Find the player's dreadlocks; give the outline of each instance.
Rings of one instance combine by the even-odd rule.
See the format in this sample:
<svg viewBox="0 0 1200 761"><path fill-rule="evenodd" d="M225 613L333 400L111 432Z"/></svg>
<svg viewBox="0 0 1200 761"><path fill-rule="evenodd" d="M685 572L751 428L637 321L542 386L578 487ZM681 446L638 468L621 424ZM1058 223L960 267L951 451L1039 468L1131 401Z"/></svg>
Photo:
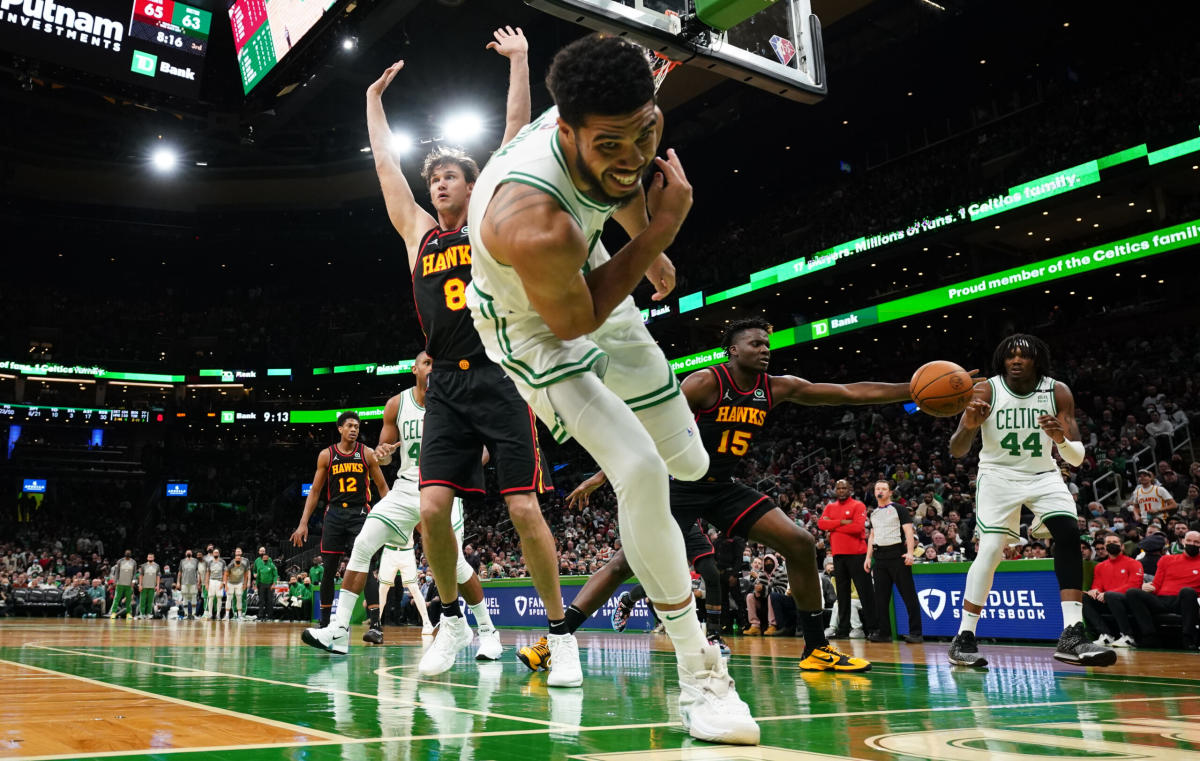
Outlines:
<svg viewBox="0 0 1200 761"><path fill-rule="evenodd" d="M998 344L992 359L993 373L1004 377L1005 371L1005 361L1019 350L1022 355L1033 360L1035 370L1039 378L1049 377L1052 363L1050 348L1044 341L1034 336L1026 334L1014 334L1004 339Z"/></svg>
<svg viewBox="0 0 1200 761"><path fill-rule="evenodd" d="M756 329L760 329L770 335L773 330L772 325L766 320L760 317L752 317L739 320L731 323L724 333L722 338L721 347L728 353L729 348L734 344L741 333L747 330Z"/></svg>

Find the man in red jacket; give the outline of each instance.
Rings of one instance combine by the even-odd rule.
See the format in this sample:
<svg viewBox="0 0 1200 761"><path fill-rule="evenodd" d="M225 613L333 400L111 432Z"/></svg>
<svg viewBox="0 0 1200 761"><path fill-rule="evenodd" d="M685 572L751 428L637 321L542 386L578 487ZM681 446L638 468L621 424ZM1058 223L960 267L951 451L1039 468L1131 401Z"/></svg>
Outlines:
<svg viewBox="0 0 1200 761"><path fill-rule="evenodd" d="M1107 559L1095 566L1092 586L1083 597L1083 618L1091 630L1100 633L1097 643L1107 647L1131 647L1133 630L1128 614L1125 593L1132 589L1141 589L1145 572L1140 562L1124 554L1122 542L1116 534L1109 532L1102 536ZM1104 610L1111 612L1116 620L1118 631L1116 636L1102 617Z"/></svg>
<svg viewBox="0 0 1200 761"><path fill-rule="evenodd" d="M838 600L838 620L835 624L834 638L849 637L851 605L851 580L857 590L861 606L861 616L864 628L869 634L878 630L872 581L864 568L866 553L866 506L852 497L849 483L845 479L835 482L835 493L837 500L826 505L817 525L820 529L828 532L831 551L834 561L835 583Z"/></svg>
<svg viewBox="0 0 1200 761"><path fill-rule="evenodd" d="M1159 561L1152 582L1126 592L1125 601L1134 617L1138 630L1137 642L1140 647L1158 647L1161 640L1152 615L1162 613L1176 613L1182 616L1182 638L1185 649L1196 651L1200 642L1197 629L1200 612L1197 605L1198 590L1200 590L1200 531L1189 531L1182 540L1185 554L1163 556Z"/></svg>

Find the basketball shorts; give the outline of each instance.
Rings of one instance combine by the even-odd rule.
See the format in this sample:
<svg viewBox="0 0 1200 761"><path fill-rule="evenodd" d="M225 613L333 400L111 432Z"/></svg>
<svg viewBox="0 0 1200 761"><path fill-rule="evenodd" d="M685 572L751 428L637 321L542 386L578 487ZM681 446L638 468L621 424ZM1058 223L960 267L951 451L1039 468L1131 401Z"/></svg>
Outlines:
<svg viewBox="0 0 1200 761"><path fill-rule="evenodd" d="M328 554L346 554L350 553L355 539L362 529L368 513L357 508L327 508L325 513L320 548L321 553Z"/></svg>
<svg viewBox="0 0 1200 761"><path fill-rule="evenodd" d="M194 597L198 594L199 586L198 584L190 584L186 585L181 585L181 594L185 597Z"/></svg>
<svg viewBox="0 0 1200 761"><path fill-rule="evenodd" d="M415 528L420 523L419 490L417 483L400 478L388 494L370 512L365 525L373 530L384 527L383 549L379 569L379 578L382 583L392 585L397 574L401 575L404 585L417 580L417 569L414 549L415 541ZM451 522L461 551L464 528L463 504L461 499L455 498L452 503Z"/></svg>
<svg viewBox="0 0 1200 761"><path fill-rule="evenodd" d="M465 370L455 364L436 362L429 378L420 459L420 487L435 485L453 487L459 495L485 493L481 460L483 447L487 447L490 462L496 467L501 494L543 493L552 489L544 458L538 446L534 415L501 369L483 357Z"/></svg>
<svg viewBox="0 0 1200 761"><path fill-rule="evenodd" d="M1043 524L1047 518L1060 515L1074 519L1078 516L1076 504L1058 471L1035 474L981 468L976 481L976 531L980 534L1004 534L1015 540L1020 538L1020 518L1022 506L1028 507L1034 514L1034 521L1030 527L1030 536L1039 537L1050 536Z"/></svg>
<svg viewBox="0 0 1200 761"><path fill-rule="evenodd" d="M693 521L689 523L680 523L680 528L684 537L685 547L689 565L694 565L700 558L714 554L715 550L707 535L697 522Z"/></svg>
<svg viewBox="0 0 1200 761"><path fill-rule="evenodd" d="M637 412L665 402L680 393L679 383L657 343L649 333L632 298L628 296L595 332L576 339L563 340L556 337L536 312L518 315L508 313L474 286L467 296L476 325L489 358L502 365L521 395L559 443L571 438L549 398L548 386L584 372L592 372L602 379L604 385Z"/></svg>
<svg viewBox="0 0 1200 761"><path fill-rule="evenodd" d="M704 481L689 482L672 479L670 483L670 505L672 514L680 524L693 523L700 517L722 530L726 535L746 537L749 530L761 517L775 508L774 502L767 496L741 483L733 481L710 482Z"/></svg>

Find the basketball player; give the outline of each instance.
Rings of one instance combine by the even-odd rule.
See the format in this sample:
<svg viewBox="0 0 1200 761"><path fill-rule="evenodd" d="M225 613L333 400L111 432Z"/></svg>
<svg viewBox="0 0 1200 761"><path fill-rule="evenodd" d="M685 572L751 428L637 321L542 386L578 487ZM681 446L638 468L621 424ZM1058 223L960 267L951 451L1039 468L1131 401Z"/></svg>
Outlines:
<svg viewBox="0 0 1200 761"><path fill-rule="evenodd" d="M379 567L379 607L385 608L387 594L398 572L416 599L421 597L417 583L417 568L414 550L414 532L420 520L419 473L418 463L422 440L427 383L433 365L428 354L421 351L414 365L416 386L390 398L385 406L383 426L376 452L381 465L387 465L396 449L400 449L401 465L392 489L371 511L354 543L338 600L338 613L329 628L306 630L301 638L306 644L337 653L347 653L350 618L359 593L369 581L369 560L384 547ZM490 619L479 580L462 555L461 548L463 526L462 501L455 498L453 526L458 536L460 547L457 571L464 595L480 629L480 647L476 657L480 660L498 660L503 650L499 635ZM431 630L422 599L421 608L427 626ZM364 639L378 644L382 642L381 633L378 638Z"/></svg>
<svg viewBox="0 0 1200 761"><path fill-rule="evenodd" d="M502 366L527 401L559 441L574 436L601 466L616 490L625 554L657 610L676 649L681 693L679 707L684 727L697 739L756 745L761 733L739 696L717 647L708 643L696 613L682 535L669 515L668 474L687 480L701 478L710 465L687 404L663 354L646 329L630 294L642 277L649 277L660 301L674 286L673 266L662 252L671 244L691 206L691 190L677 154L655 159L663 117L655 102L654 84L643 49L621 38L590 35L557 52L546 82L556 103L492 157L476 185L467 214L474 261L468 303L489 357ZM608 219L615 218L633 238L611 258L599 238ZM653 162L660 168L647 197L640 182ZM550 642L552 674L560 656Z"/></svg>
<svg viewBox="0 0 1200 761"><path fill-rule="evenodd" d="M205 618L209 620L221 620L221 598L224 587L224 581L226 562L221 558L219 548L214 547L206 562L207 596L205 611ZM228 616L229 608L229 602L226 606L226 616Z"/></svg>
<svg viewBox="0 0 1200 761"><path fill-rule="evenodd" d="M406 244L416 306L433 364L426 401L426 413L420 459L421 517L424 548L443 603L438 635L420 661L419 672L427 677L450 669L457 653L473 638L459 608L456 568L462 545L453 528L453 500L459 494L484 492L478 453L486 447L497 467L498 480L537 592L545 604L557 657L547 683L552 686L578 686L582 683L577 644L565 626L554 539L540 511L537 494L547 487L536 438L534 415L501 370L486 355L467 308L466 291L472 276L473 241L467 236L467 207L479 166L463 152L442 147L427 156L422 174L431 196L436 219L418 205L389 147L391 137L380 97L404 64L398 61L367 89L367 120L371 143L389 217ZM504 144L529 120L527 42L519 30L496 30L496 41L488 46L511 60Z"/></svg>
<svg viewBox="0 0 1200 761"><path fill-rule="evenodd" d="M368 478L374 482L381 497L386 497L389 489L373 450L358 442L360 419L356 413L349 411L340 414L337 423L340 438L338 443L323 450L318 457L316 469L299 525L291 537L294 546L303 546L308 534L308 522L317 504L321 491L325 490L326 504L320 549L326 569L321 581L320 618L323 627L328 627L331 615L335 572L343 555L349 552L371 509L371 495ZM366 600L371 629L377 628L379 619L377 588L367 589Z"/></svg>
<svg viewBox="0 0 1200 761"><path fill-rule="evenodd" d="M803 405L884 404L910 399L908 383L863 382L847 384L814 383L794 376L768 375L771 325L759 317L731 323L721 340L729 358L724 364L692 373L682 382L682 391L698 425L702 441L711 461L707 472L698 481L670 481L670 511L682 529L702 518L727 533L770 546L784 557L805 643L799 668L804 671L862 672L870 669L871 663L836 650L824 634L822 593L816 565L815 541L809 532L798 526L767 496L734 479L734 472L765 424L770 409L781 401ZM586 584L568 610L568 621L582 623L609 598L617 586L631 575L624 550L618 551L609 565L620 570L615 575L597 574ZM720 609L708 611L709 635L720 630ZM575 491L593 490L606 479L602 470ZM711 583L706 576L706 587L721 589L714 563Z"/></svg>
<svg viewBox="0 0 1200 761"><path fill-rule="evenodd" d="M1073 396L1066 385L1049 377L1051 359L1048 345L1032 335L1014 334L999 343L992 359L994 376L985 384L976 385L974 398L967 406L949 443L951 456L965 458L982 428L976 499L978 554L968 570L960 630L950 646L948 657L953 665L984 667L988 661L979 655L975 632L1006 545L1020 540L1018 529L1022 504L1036 516L1029 534L1053 536L1055 547L1054 568L1060 588L1064 628L1053 657L1069 664L1106 667L1116 662L1115 650L1087 641L1082 618L1082 557L1078 550L1079 532L1076 507L1051 453L1055 445L1065 462L1077 467L1086 456L1076 422Z"/></svg>
<svg viewBox="0 0 1200 761"><path fill-rule="evenodd" d="M243 593L245 589L246 576L250 571L250 564L244 559L242 548L235 548L234 558L225 568L223 579L225 585L228 603L228 618L239 621L243 619L244 601Z"/></svg>
<svg viewBox="0 0 1200 761"><path fill-rule="evenodd" d="M193 555L193 550L185 550L185 555L179 564L179 579L182 601L179 610L178 618L183 619L185 605L187 620L194 620L194 613L198 601L199 577L199 562Z"/></svg>
<svg viewBox="0 0 1200 761"><path fill-rule="evenodd" d="M1137 472L1138 484L1128 501L1132 509L1135 521L1148 523L1152 518L1176 510L1179 505L1168 490L1155 482L1153 471L1146 469L1142 469Z"/></svg>
<svg viewBox="0 0 1200 761"><path fill-rule="evenodd" d="M111 568L110 575L114 580L115 586L114 598L109 619L116 619L119 614L132 621L134 602L132 589L139 565L133 558L131 550L126 550L123 557Z"/></svg>

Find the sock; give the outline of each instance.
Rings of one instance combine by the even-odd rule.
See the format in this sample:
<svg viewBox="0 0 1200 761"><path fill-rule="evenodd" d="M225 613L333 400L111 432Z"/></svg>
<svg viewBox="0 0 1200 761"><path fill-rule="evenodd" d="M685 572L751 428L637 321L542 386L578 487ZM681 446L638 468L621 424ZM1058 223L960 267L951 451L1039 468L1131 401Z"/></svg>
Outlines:
<svg viewBox="0 0 1200 761"><path fill-rule="evenodd" d="M1064 624L1064 629L1082 622L1082 614L1083 606L1081 601L1061 601L1061 605Z"/></svg>
<svg viewBox="0 0 1200 761"><path fill-rule="evenodd" d="M320 609L320 622L322 628L329 626L331 617L332 603L328 604L321 604Z"/></svg>
<svg viewBox="0 0 1200 761"><path fill-rule="evenodd" d="M565 619L566 625L570 633L574 633L587 619L590 616L572 604L567 609L565 613Z"/></svg>
<svg viewBox="0 0 1200 761"><path fill-rule="evenodd" d="M378 605L367 608L367 611L370 623L370 628L377 629L381 628L380 615L380 609Z"/></svg>
<svg viewBox="0 0 1200 761"><path fill-rule="evenodd" d="M666 631L675 647L677 653L688 654L695 654L709 644L696 614L694 597L684 609L658 612Z"/></svg>
<svg viewBox="0 0 1200 761"><path fill-rule="evenodd" d="M348 630L351 625L351 621L355 605L359 595L342 588L339 592L336 617L333 622L334 625Z"/></svg>
<svg viewBox="0 0 1200 761"><path fill-rule="evenodd" d="M572 634L572 632L567 625L565 617L564 619L552 620L549 621L549 633L552 635L567 635Z"/></svg>
<svg viewBox="0 0 1200 761"><path fill-rule="evenodd" d="M721 608L714 609L706 606L706 630L709 635L715 635L720 633L721 627Z"/></svg>
<svg viewBox="0 0 1200 761"><path fill-rule="evenodd" d="M960 626L959 632L969 632L974 634L980 618L980 613L972 613L964 609L962 613L962 620Z"/></svg>
<svg viewBox="0 0 1200 761"><path fill-rule="evenodd" d="M486 598L475 604L469 604L468 606L472 614L475 618L477 626L483 629L494 629L486 603Z"/></svg>
<svg viewBox="0 0 1200 761"><path fill-rule="evenodd" d="M442 616L462 617L462 613L457 598L450 603L442 603Z"/></svg>
<svg viewBox="0 0 1200 761"><path fill-rule="evenodd" d="M823 610L814 611L798 611L798 616L803 637L805 641L805 651L825 646L829 644L824 632L823 617Z"/></svg>

